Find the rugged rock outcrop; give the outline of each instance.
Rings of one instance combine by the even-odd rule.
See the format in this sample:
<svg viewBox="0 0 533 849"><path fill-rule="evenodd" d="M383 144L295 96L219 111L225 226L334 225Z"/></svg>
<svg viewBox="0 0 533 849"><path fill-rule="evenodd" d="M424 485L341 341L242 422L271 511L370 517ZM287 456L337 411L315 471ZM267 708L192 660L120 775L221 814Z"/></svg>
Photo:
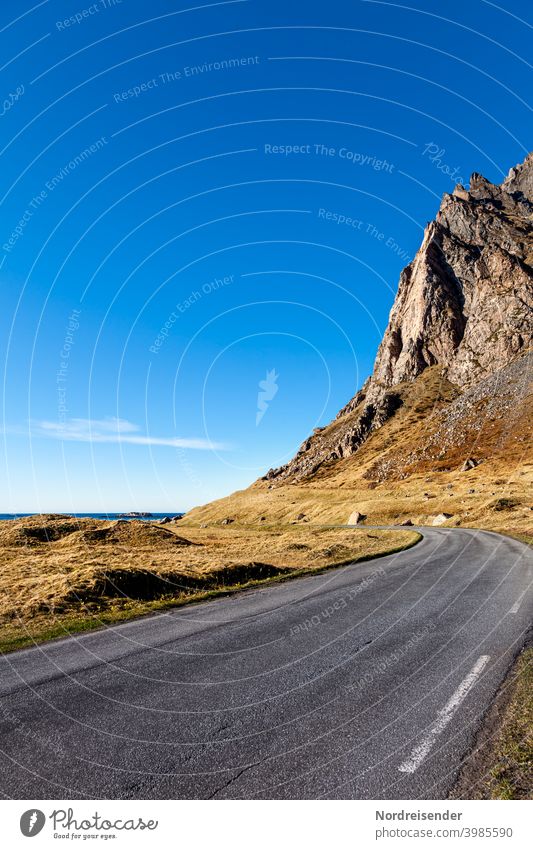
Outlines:
<svg viewBox="0 0 533 849"><path fill-rule="evenodd" d="M426 228L421 246L414 259L401 273L398 291L390 316L388 326L378 350L373 373L359 392L340 412L332 425L315 432L302 446L294 459L285 466L268 472L265 478L275 483L290 478L298 479L312 475L326 462L333 462L353 454L368 437L388 420L402 404L402 392L394 389L414 381L428 366L440 365L449 381L461 390L471 387L505 366L533 344L533 153L525 161L511 170L501 185L494 185L477 173L472 174L469 188L458 185L451 194L444 194L437 217Z"/></svg>
<svg viewBox="0 0 533 849"><path fill-rule="evenodd" d="M390 449L380 454L364 474L367 479L378 482L404 479L417 472L456 470L463 475L496 458L507 457L509 475L528 456L528 449L532 444L532 398L533 350L530 350L494 373L442 403L436 404L425 414L423 431L416 440L392 442ZM434 497L427 493L423 493L426 498ZM418 382L424 382L424 374ZM476 455L470 454L473 448Z"/></svg>

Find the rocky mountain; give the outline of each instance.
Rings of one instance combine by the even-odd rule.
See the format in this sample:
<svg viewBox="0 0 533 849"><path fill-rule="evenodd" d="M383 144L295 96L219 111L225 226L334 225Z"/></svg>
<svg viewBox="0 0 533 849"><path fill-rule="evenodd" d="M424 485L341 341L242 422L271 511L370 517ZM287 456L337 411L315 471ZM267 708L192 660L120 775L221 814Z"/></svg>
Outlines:
<svg viewBox="0 0 533 849"><path fill-rule="evenodd" d="M294 482L313 476L324 464L330 465L353 454L403 406L411 386L428 368L437 367L448 393L462 393L500 371L531 347L533 336L533 154L529 154L523 163L513 167L501 185L492 184L478 173L472 174L469 188L457 185L452 193L444 195L436 218L426 227L422 243L414 259L401 273L397 295L390 314L389 323L378 351L373 372L361 390L340 412L332 425L318 430L304 442L295 458L286 465L269 471L264 478L272 488L289 479Z"/></svg>

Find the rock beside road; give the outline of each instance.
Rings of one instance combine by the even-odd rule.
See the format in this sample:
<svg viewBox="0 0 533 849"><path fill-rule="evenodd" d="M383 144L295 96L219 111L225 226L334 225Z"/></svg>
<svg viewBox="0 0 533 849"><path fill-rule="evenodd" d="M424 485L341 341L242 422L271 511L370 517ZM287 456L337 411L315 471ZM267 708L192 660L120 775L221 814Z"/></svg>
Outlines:
<svg viewBox="0 0 533 849"><path fill-rule="evenodd" d="M453 514L442 512L433 518L432 525L437 526L442 525L451 518L453 517Z"/></svg>
<svg viewBox="0 0 533 849"><path fill-rule="evenodd" d="M358 511L353 511L350 515L347 521L347 525L356 525L362 523L367 517L366 515Z"/></svg>

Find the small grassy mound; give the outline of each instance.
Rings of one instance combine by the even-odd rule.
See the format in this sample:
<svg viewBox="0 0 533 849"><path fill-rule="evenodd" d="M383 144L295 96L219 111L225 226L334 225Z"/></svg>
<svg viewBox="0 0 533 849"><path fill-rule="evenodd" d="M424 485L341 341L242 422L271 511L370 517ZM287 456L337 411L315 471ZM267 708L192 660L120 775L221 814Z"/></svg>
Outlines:
<svg viewBox="0 0 533 849"><path fill-rule="evenodd" d="M188 574L184 572L152 572L146 569L133 568L125 569L118 568L95 571L89 581L77 587L73 587L67 597L69 601L94 602L99 600L120 598L145 601L192 594L230 587L234 587L245 583L273 578L291 571L266 564L252 562L247 564L238 564L213 570L204 574Z"/></svg>

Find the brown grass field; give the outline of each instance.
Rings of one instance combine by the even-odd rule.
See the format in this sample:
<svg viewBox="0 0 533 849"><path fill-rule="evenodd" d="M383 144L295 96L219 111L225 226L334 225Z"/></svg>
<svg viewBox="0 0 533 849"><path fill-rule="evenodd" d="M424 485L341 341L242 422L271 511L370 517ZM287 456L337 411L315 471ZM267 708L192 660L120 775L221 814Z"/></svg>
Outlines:
<svg viewBox="0 0 533 849"><path fill-rule="evenodd" d="M165 526L138 521L106 521L49 515L2 522L0 526L0 554L3 566L0 581L0 649L7 650L55 636L95 627L155 610L205 598L251 585L259 581L287 579L303 572L321 570L344 562L364 559L404 548L418 540L419 534L404 530L383 531L310 528L306 525L247 529L233 525L181 530L180 522Z"/></svg>

